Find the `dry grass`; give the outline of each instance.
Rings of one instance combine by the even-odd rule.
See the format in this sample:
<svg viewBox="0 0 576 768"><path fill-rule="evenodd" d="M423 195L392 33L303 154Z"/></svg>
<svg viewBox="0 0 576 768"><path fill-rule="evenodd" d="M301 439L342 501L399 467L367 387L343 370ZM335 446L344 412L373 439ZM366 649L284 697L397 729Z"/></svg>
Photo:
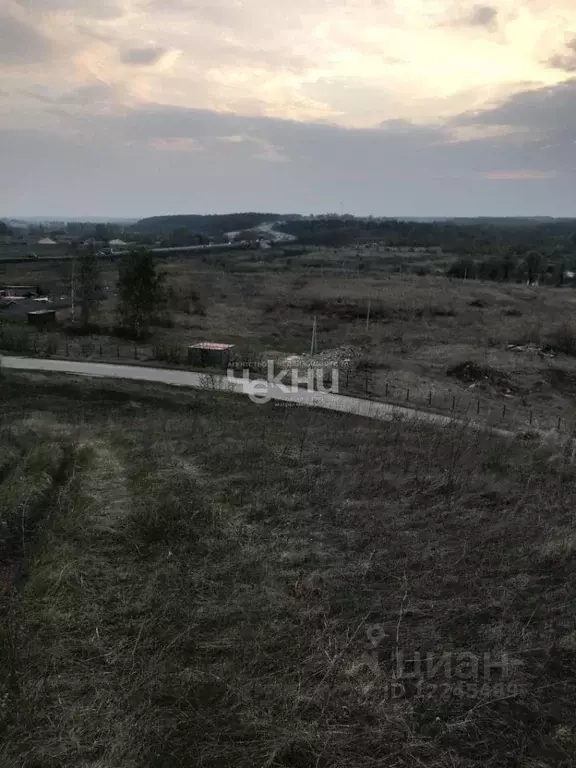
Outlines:
<svg viewBox="0 0 576 768"><path fill-rule="evenodd" d="M350 380L350 394L367 394L375 398L403 401L408 391L413 405L447 411L455 404L459 416L479 411L495 423L506 413L507 426L525 427L531 419L544 429L576 423L576 366L574 329L564 322L575 313L576 295L573 288L529 288L523 285L450 280L437 276L420 277L389 272L388 253L376 251L358 256L354 250L321 249L290 258L281 251L268 253L238 253L163 261L172 295L172 314L135 353L142 360L158 360L169 366L185 363L187 345L204 340L233 343L241 359L304 352L309 348L313 318L317 316L319 349L323 350L347 344L360 347L371 366L369 387L361 376ZM69 356L135 359L134 349L129 345L104 333L90 339L68 338ZM511 381L510 393L484 382L463 382L446 374L449 369L467 360L499 371ZM63 285L52 264L6 266L10 279ZM97 319L104 328L114 326L115 266L105 262L103 280L110 290ZM537 351L552 346L557 357L545 357ZM358 271L358 260L368 258L368 268ZM509 345L532 345L525 349L509 349ZM366 319L369 302L371 307L369 328Z"/></svg>
<svg viewBox="0 0 576 768"><path fill-rule="evenodd" d="M475 433L395 423L373 423L349 416L252 404L226 394L166 390L147 386L6 375L0 383L3 406L1 441L3 516L22 521L21 500L32 492L35 526L15 527L21 543L9 551L21 577L4 572L1 673L2 694L0 764L9 768L249 767L358 768L373 766L572 766L576 757L573 502L576 478L570 455L520 442L504 442ZM509 656L512 677L503 681L494 669L470 695L462 695L454 679L435 678L419 691L406 679L404 696L389 697L396 655L413 658L417 653Z"/></svg>

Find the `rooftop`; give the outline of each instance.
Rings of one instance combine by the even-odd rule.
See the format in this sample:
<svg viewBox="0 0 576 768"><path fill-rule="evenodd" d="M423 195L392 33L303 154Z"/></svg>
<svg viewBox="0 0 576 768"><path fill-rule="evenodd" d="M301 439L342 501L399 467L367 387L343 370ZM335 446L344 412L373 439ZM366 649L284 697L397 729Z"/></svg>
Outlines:
<svg viewBox="0 0 576 768"><path fill-rule="evenodd" d="M235 346L234 345L214 343L204 342L189 346L190 349L200 349L218 351L223 351L231 349Z"/></svg>

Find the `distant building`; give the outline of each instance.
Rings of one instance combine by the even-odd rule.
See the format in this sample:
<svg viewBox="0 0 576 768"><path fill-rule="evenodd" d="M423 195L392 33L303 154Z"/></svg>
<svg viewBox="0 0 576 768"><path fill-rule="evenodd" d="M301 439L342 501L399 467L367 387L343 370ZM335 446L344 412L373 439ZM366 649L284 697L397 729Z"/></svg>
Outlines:
<svg viewBox="0 0 576 768"><path fill-rule="evenodd" d="M107 241L95 239L96 238L89 238L79 244L83 247L93 247L97 249L101 249L107 247L108 244Z"/></svg>
<svg viewBox="0 0 576 768"><path fill-rule="evenodd" d="M53 325L56 323L56 314L55 310L36 310L28 312L28 324L38 327L45 327Z"/></svg>
<svg viewBox="0 0 576 768"><path fill-rule="evenodd" d="M28 313L38 310L39 305L31 299L22 296L10 297L0 297L0 318L23 322L27 321Z"/></svg>
<svg viewBox="0 0 576 768"><path fill-rule="evenodd" d="M126 246L129 244L128 243L120 239L114 239L109 241L109 246L113 248L116 247L121 247Z"/></svg>
<svg viewBox="0 0 576 768"><path fill-rule="evenodd" d="M47 237L46 237L37 241L36 245L47 246L57 245L56 241L51 238Z"/></svg>

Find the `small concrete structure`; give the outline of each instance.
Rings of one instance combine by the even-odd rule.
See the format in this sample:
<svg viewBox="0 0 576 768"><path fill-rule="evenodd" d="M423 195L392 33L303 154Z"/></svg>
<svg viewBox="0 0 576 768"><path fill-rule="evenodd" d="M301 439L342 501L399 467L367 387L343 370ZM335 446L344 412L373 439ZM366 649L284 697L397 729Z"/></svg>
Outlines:
<svg viewBox="0 0 576 768"><path fill-rule="evenodd" d="M28 312L28 324L38 327L45 327L54 325L56 322L56 315L55 310L36 310L34 311Z"/></svg>
<svg viewBox="0 0 576 768"><path fill-rule="evenodd" d="M218 367L227 368L230 362L231 354L234 345L203 342L188 347L188 362L190 365L204 367Z"/></svg>

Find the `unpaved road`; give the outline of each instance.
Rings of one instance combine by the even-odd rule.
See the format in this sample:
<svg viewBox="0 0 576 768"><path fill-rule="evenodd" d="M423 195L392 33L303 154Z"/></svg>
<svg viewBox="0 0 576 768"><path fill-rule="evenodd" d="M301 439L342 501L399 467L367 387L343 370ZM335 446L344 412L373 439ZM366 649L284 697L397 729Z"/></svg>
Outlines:
<svg viewBox="0 0 576 768"><path fill-rule="evenodd" d="M298 240L295 236L276 230L275 226L281 222L266 222L250 229L248 231L256 233L275 243L282 243L295 242ZM225 233L228 237L233 238L239 235L240 231L231 232Z"/></svg>
<svg viewBox="0 0 576 768"><path fill-rule="evenodd" d="M231 380L224 376L216 376L180 370L76 361L0 356L0 367L7 369L64 373L77 375L134 380L177 386L227 391L255 397L254 382L241 379ZM400 418L422 421L442 426L460 425L506 437L512 437L514 433L471 421L466 421L395 405L333 394L300 389L296 392L286 391L277 385L267 384L266 399L295 403L306 406L354 414L377 420L389 420Z"/></svg>

